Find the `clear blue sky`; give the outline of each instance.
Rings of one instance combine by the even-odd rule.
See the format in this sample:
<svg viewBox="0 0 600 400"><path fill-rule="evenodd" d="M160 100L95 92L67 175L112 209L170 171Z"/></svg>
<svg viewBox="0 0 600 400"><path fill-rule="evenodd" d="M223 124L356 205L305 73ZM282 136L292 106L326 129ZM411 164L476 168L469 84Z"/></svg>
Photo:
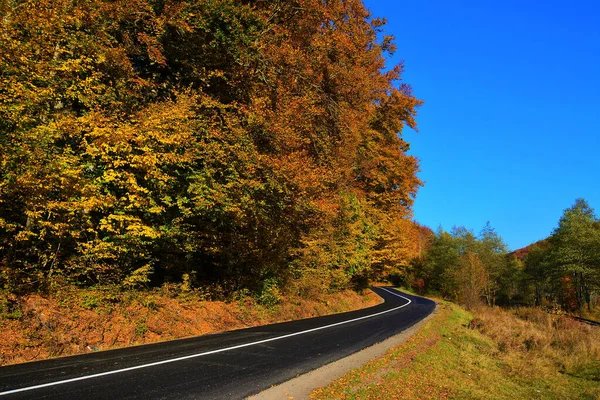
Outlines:
<svg viewBox="0 0 600 400"><path fill-rule="evenodd" d="M413 208L416 220L435 229L440 225L447 231L457 224L479 232L488 220L513 251L548 236L556 225L564 209L570 207L578 197L583 197L600 213L600 1L576 1L570 2L526 0L458 1L437 0L433 1L365 0L372 15L388 18L387 33L395 35L398 50L389 64L405 60L404 80L412 86L416 96L426 101L418 116L419 132L405 131L404 136L411 144L411 153L421 160L420 178L425 181Z"/></svg>

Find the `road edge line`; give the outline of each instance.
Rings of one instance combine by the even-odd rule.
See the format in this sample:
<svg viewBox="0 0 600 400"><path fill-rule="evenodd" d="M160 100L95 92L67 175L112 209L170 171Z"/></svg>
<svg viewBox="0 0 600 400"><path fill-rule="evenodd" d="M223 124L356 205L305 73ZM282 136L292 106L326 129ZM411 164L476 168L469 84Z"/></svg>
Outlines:
<svg viewBox="0 0 600 400"><path fill-rule="evenodd" d="M174 358L130 367L88 375L26 387L0 392L0 396L4 396L54 386L81 381L111 375L176 362L224 352L279 340L330 328L389 313L405 307L412 303L412 300L382 287L379 288L398 297L405 299L408 303L391 309L360 317L302 331L257 341L229 347Z"/></svg>
<svg viewBox="0 0 600 400"><path fill-rule="evenodd" d="M434 310L424 318L403 331L371 346L343 358L322 366L316 369L269 388L257 394L248 397L247 400L271 400L290 399L299 400L310 399L309 395L315 390L321 388L325 387L350 372L365 365L369 362L383 357L387 351L404 343L419 331L423 325L436 316L439 310L436 303Z"/></svg>

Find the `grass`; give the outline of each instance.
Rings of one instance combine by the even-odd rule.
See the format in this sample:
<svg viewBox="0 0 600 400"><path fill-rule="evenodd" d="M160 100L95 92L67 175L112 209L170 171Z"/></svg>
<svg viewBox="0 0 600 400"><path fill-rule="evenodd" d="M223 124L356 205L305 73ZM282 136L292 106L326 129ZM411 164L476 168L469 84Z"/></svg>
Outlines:
<svg viewBox="0 0 600 400"><path fill-rule="evenodd" d="M437 315L405 343L389 351L385 356L351 372L328 386L312 393L312 399L441 399L445 398L472 399L600 399L600 329L583 325L563 317L552 316L535 309L522 309L509 312L499 309L482 308L471 313L453 304L440 301Z"/></svg>

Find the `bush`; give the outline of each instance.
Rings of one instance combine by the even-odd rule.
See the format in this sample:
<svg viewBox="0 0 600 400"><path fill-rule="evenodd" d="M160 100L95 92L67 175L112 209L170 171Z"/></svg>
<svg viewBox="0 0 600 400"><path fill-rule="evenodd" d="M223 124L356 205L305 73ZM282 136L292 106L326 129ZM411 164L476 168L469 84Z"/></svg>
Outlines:
<svg viewBox="0 0 600 400"><path fill-rule="evenodd" d="M280 289L279 289L277 280L274 278L267 278L263 283L262 289L258 296L257 301L260 304L269 307L273 306L281 302L282 296Z"/></svg>

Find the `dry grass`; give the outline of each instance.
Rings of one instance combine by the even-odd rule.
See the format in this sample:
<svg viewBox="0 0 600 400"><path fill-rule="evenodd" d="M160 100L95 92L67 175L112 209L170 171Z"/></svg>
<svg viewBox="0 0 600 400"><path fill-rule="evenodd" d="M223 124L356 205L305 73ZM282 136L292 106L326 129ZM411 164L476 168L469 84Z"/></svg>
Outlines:
<svg viewBox="0 0 600 400"><path fill-rule="evenodd" d="M486 308L477 309L471 313L453 304L439 301L439 313L405 343L391 350L383 357L355 370L324 388L314 391L311 397L315 399L434 399L446 398L465 399L591 399L600 399L600 366L599 361L600 329L581 324L563 317L553 316L534 309L522 309L511 311Z"/></svg>
<svg viewBox="0 0 600 400"><path fill-rule="evenodd" d="M500 356L510 359L509 365L521 373L532 377L559 372L571 375L588 377L600 381L600 329L576 321L564 316L552 315L536 308L524 308L508 311L497 308L480 308L475 313L476 317L471 321L470 326L476 328L495 342Z"/></svg>
<svg viewBox="0 0 600 400"><path fill-rule="evenodd" d="M206 301L193 293L178 295L164 291L115 293L103 290L66 289L51 297L32 295L10 301L14 306L0 317L0 366L55 357L161 341L290 320L353 310L377 304L382 300L370 291L360 294L350 291L333 294L320 294L317 299L309 300L293 297L284 297L278 305L268 307L260 305L252 297L243 297L234 302Z"/></svg>

